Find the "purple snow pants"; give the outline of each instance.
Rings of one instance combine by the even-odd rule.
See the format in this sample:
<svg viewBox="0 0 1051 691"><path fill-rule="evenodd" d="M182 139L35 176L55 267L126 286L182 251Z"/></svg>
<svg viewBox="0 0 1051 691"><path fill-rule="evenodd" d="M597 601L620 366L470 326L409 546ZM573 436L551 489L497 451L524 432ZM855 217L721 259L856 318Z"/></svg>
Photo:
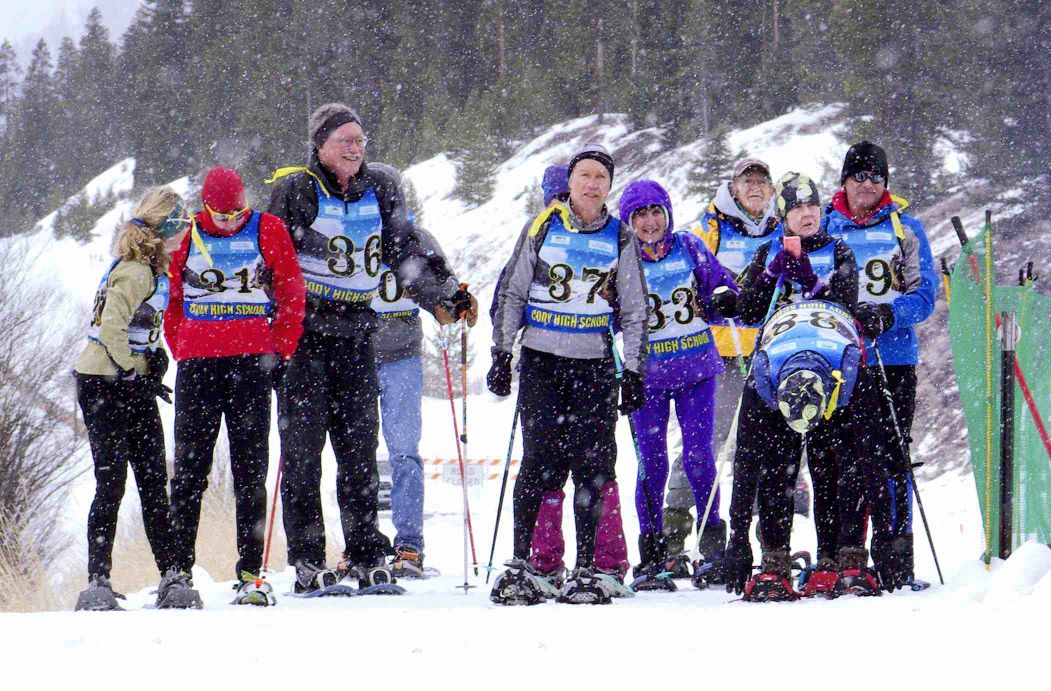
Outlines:
<svg viewBox="0 0 1051 691"><path fill-rule="evenodd" d="M696 501L699 522L703 514L709 492L715 479L715 461L713 447L713 434L716 394L716 377L707 377L691 385L674 389L646 389L646 403L633 416L646 479L645 483L637 482L635 499L641 534L662 533L664 492L669 470L667 431L670 414L670 403L674 400L676 413L683 438L683 458L685 471ZM717 525L719 520L719 493L717 487L708 521L709 526Z"/></svg>

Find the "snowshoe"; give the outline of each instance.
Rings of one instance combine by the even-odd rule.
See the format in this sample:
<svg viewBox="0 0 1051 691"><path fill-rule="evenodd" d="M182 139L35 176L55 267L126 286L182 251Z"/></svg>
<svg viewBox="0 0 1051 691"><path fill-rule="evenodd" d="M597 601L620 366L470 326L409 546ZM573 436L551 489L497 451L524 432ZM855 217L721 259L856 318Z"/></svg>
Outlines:
<svg viewBox="0 0 1051 691"><path fill-rule="evenodd" d="M441 574L435 569L423 567L423 555L422 551L404 545L400 545L395 548L395 554L392 559L389 567L395 579L403 578L421 580Z"/></svg>
<svg viewBox="0 0 1051 691"><path fill-rule="evenodd" d="M929 589L931 585L930 583L924 580L918 579L913 579L907 583L912 591L917 592Z"/></svg>
<svg viewBox="0 0 1051 691"><path fill-rule="evenodd" d="M700 590L706 590L712 585L720 585L725 582L721 575L718 562L710 562L702 563L698 561L694 563L694 572L691 581L694 587Z"/></svg>
<svg viewBox="0 0 1051 691"><path fill-rule="evenodd" d="M626 568L624 571L606 571L596 568L591 570L594 575L600 582L606 590L610 597L617 598L630 598L635 597L636 593L625 583Z"/></svg>
<svg viewBox="0 0 1051 691"><path fill-rule="evenodd" d="M862 547L841 547L838 553L838 560L840 571L833 590L836 596L847 594L852 594L858 596L878 596L882 594L874 572L868 568L868 550Z"/></svg>
<svg viewBox="0 0 1051 691"><path fill-rule="evenodd" d="M634 578L629 587L634 592L661 591L676 592L677 588L670 571L664 571L661 567L640 565L633 568Z"/></svg>
<svg viewBox="0 0 1051 691"><path fill-rule="evenodd" d="M336 585L339 580L339 575L335 570L323 568L308 562L297 562L295 566L296 574L296 580L293 585L292 595L306 595Z"/></svg>
<svg viewBox="0 0 1051 691"><path fill-rule="evenodd" d="M759 573L753 576L745 586L743 600L750 602L760 602L791 601L799 598L799 594L793 588L791 582L791 567L792 561L787 551L770 551L763 554Z"/></svg>
<svg viewBox="0 0 1051 691"><path fill-rule="evenodd" d="M90 581L88 587L78 595L75 611L125 611L116 600L120 599L126 599L124 595L114 592L108 578L102 577L96 577Z"/></svg>
<svg viewBox="0 0 1051 691"><path fill-rule="evenodd" d="M822 557L817 563L812 565L807 563L804 568L800 571L797 582L797 591L804 597L808 598L822 595L830 599L836 597L835 587L839 577L840 566L834 561L826 557Z"/></svg>
<svg viewBox="0 0 1051 691"><path fill-rule="evenodd" d="M553 596L551 584L535 573L527 560L515 559L505 563L508 568L496 578L489 597L492 602L499 605L514 606L522 605L526 606L539 604Z"/></svg>
<svg viewBox="0 0 1051 691"><path fill-rule="evenodd" d="M341 564L337 571L341 577L335 587L357 585L357 595L403 595L406 591L402 586L396 585L396 579L392 571L382 561L376 564L356 564L348 566Z"/></svg>
<svg viewBox="0 0 1051 691"><path fill-rule="evenodd" d="M192 581L189 574L172 569L165 573L158 586L155 608L160 609L203 609L203 604L199 592L192 587Z"/></svg>
<svg viewBox="0 0 1051 691"><path fill-rule="evenodd" d="M691 562L688 555L684 552L679 553L669 557L665 564L664 569L670 574L670 578L675 579L687 579L691 578Z"/></svg>
<svg viewBox="0 0 1051 691"><path fill-rule="evenodd" d="M571 604L610 604L613 596L611 592L613 585L588 568L578 568L572 572L562 589L557 602ZM603 574L615 583L616 578L608 574Z"/></svg>
<svg viewBox="0 0 1051 691"><path fill-rule="evenodd" d="M273 592L273 587L260 576L256 576L246 571L242 571L238 583L233 586L237 592L231 604L240 605L270 606L278 604Z"/></svg>
<svg viewBox="0 0 1051 691"><path fill-rule="evenodd" d="M552 571L539 571L534 567L530 567L538 579L541 586L544 591L545 599L553 599L558 597L566 580L566 570L564 566L560 566Z"/></svg>

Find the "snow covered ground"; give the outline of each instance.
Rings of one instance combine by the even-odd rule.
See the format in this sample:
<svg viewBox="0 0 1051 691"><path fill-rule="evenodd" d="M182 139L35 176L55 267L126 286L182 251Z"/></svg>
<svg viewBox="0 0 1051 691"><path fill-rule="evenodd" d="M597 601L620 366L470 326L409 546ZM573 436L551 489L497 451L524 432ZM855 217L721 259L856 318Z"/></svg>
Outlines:
<svg viewBox="0 0 1051 691"><path fill-rule="evenodd" d="M194 573L207 607L202 612L160 612L148 609L149 589L128 594L128 613L0 614L0 660L5 681L51 688L70 683L82 688L135 689L147 684L246 686L385 685L439 687L547 688L565 683L737 687L766 683L907 688L933 682L954 688L998 681L1039 688L1041 626L1051 615L1051 549L1027 543L1012 559L987 571L977 559L984 546L972 475L949 472L920 487L948 585L941 587L917 516L917 575L936 584L930 591L881 597L750 606L721 591L696 592L686 581L678 593L646 594L605 607L573 607L550 603L531 608L501 608L489 605L484 577L469 577L475 588L464 595L460 488L437 480L427 480L426 515L427 562L445 575L425 582L408 582L405 597L301 600L281 596L290 589L291 571L271 575L281 603L269 610L231 606L231 573ZM477 285L484 305L491 298L493 281L525 219L530 188L550 163L564 161L576 147L588 140L653 147L657 131L629 132L621 115L564 122L526 144L501 166L492 200L470 210L452 196L456 164L440 155L406 171L423 199L425 223L438 236L464 277ZM830 105L798 110L730 136L731 147L767 158L776 174L794 168L818 177L841 158L843 148L834 135L840 106ZM92 243L53 239L48 218L33 233L17 237L42 276L57 278L76 321L82 317L109 258L110 231L131 204L124 198L98 223ZM699 151L695 144L647 157L643 164L618 168L614 196L631 178L648 175L668 183L680 225L698 216L703 201L685 196L685 160ZM474 458L504 458L514 401L479 393L469 398L469 455ZM447 399L424 399L423 457L448 459L456 454ZM469 490L478 558L483 565L488 557L500 482L489 480ZM637 524L632 506L636 465L626 425L620 424L618 469L630 555L636 561ZM67 519L76 541L68 566L83 570L82 528L93 484L88 473L72 498ZM86 187L92 196L131 190L134 161L120 162ZM488 322L484 317L471 336L480 353L471 377L479 381L487 366ZM332 455L326 449L324 489L327 523L336 526ZM511 507L507 497L496 553L497 565L511 555ZM814 549L813 523L797 517L794 549ZM137 499L132 482L121 514L125 521L139 522ZM572 514L567 509L564 526L572 563ZM170 454L172 408L162 405ZM278 445L274 431L269 487L273 487ZM931 241L948 245L951 230L938 228ZM191 189L185 178L177 182L181 192ZM393 535L388 513L381 526ZM724 503L731 492L724 478Z"/></svg>

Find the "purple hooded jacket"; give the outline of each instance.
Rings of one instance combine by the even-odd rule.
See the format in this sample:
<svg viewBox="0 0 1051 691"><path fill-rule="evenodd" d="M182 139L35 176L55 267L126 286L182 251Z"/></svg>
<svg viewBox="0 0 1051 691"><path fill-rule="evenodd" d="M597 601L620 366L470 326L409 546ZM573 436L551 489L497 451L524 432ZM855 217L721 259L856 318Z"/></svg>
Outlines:
<svg viewBox="0 0 1051 691"><path fill-rule="evenodd" d="M650 180L633 181L624 191L619 202L620 220L631 227L631 217L637 210L651 206L662 206L666 212L669 230L656 249L656 255L645 251L641 253L644 268L664 257L680 242L694 263L693 273L697 298L708 321L715 316L711 303L712 293L723 285L737 294L739 290L730 272L726 270L696 236L685 232L674 232L672 205L667 191L657 182ZM646 390L672 389L690 386L703 379L719 374L725 368L717 350L714 346L696 355L659 360L649 359L646 364L645 384Z"/></svg>

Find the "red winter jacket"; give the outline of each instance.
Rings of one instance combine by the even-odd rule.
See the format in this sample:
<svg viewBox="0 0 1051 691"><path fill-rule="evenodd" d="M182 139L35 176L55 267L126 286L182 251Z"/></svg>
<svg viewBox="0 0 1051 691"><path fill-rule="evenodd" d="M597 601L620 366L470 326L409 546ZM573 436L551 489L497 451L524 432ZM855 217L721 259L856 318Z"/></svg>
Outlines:
<svg viewBox="0 0 1051 691"><path fill-rule="evenodd" d="M173 256L170 268L170 298L164 317L164 331L170 350L176 360L205 357L217 357L278 352L286 360L293 355L303 331L302 324L305 311L305 283L292 242L283 222L274 215L262 212L259 227L259 244L265 263L273 275L273 318L254 318L213 321L186 319L183 305L183 272L192 239L188 232ZM200 212L196 217L197 226L203 235L228 236L240 231L249 220L248 215L240 228L231 232L218 229L207 212Z"/></svg>

